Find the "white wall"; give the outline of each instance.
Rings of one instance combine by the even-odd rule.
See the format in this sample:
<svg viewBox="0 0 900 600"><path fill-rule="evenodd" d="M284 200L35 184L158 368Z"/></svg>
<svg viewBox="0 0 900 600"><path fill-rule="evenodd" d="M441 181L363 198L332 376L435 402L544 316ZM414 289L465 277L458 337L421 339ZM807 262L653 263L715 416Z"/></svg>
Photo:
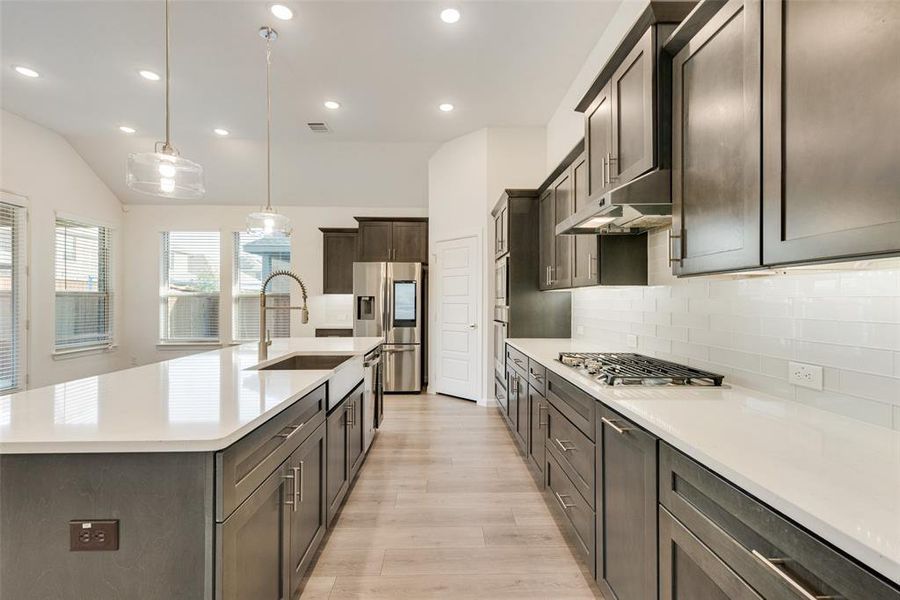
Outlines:
<svg viewBox="0 0 900 600"><path fill-rule="evenodd" d="M55 337L53 307L54 285L54 224L57 211L66 215L104 223L114 228L113 251L120 256L125 242L122 235L123 216L121 203L87 165L64 138L54 132L6 111L0 111L0 186L3 190L28 197L29 235L28 259L30 263L28 302L30 329L28 336L27 368L30 388L115 370L125 365L125 354L121 348L98 353L69 355L65 358L54 358L53 351ZM122 263L113 264L114 316L114 335L120 347L122 341L121 328L123 309Z"/></svg>
<svg viewBox="0 0 900 600"><path fill-rule="evenodd" d="M546 155L545 174L549 174L584 136L584 118L582 113L577 113L573 109L583 96L624 36L638 17L648 4L648 0L623 0L606 29L598 32L598 41L569 87L546 126Z"/></svg>
<svg viewBox="0 0 900 600"><path fill-rule="evenodd" d="M216 230L222 232L221 256L222 260L221 279L222 301L220 309L220 339L227 344L231 335L231 308L230 297L233 263L233 232L245 229L247 213L259 208L255 206L162 206L139 205L127 207L124 231L129 244L125 259L125 302L128 310L125 316L125 343L131 364L145 364L197 351L197 348L158 348L158 322L160 233L169 230ZM355 216L426 216L425 208L297 207L284 207L278 209L292 220L293 232L291 239L292 265L308 287L310 316L309 325L302 325L296 312L292 313L291 336L313 336L315 327L352 327L352 298L348 295L323 295L323 241L319 227L356 227ZM292 299L297 303L300 299L299 287L293 286Z"/></svg>
<svg viewBox="0 0 900 600"><path fill-rule="evenodd" d="M439 241L472 235L481 236L482 276L481 322L478 330L482 356L481 397L484 401L492 396L493 384L488 374L492 372L491 332L493 287L493 224L490 212L505 188L534 188L542 182L545 159L545 132L543 128L485 128L452 140L441 146L429 160L429 187L428 202L430 255L434 257L434 244ZM429 345L430 373L436 373L435 337L431 336ZM432 309L429 321L432 331L436 330L436 310ZM437 286L431 285L429 306L436 307L434 291ZM439 265L432 265L432 277L439 276Z"/></svg>

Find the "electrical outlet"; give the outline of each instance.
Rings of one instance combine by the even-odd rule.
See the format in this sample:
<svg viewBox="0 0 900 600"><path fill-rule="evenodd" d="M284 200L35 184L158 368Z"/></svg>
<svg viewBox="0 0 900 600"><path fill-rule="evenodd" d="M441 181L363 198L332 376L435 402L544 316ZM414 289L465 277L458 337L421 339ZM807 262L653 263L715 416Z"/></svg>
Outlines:
<svg viewBox="0 0 900 600"><path fill-rule="evenodd" d="M583 335L584 333L584 327L580 325L576 326L576 334L579 335Z"/></svg>
<svg viewBox="0 0 900 600"><path fill-rule="evenodd" d="M119 544L118 520L74 520L69 522L70 538L70 551L113 551L118 550Z"/></svg>
<svg viewBox="0 0 900 600"><path fill-rule="evenodd" d="M820 391L823 390L823 368L819 366L795 362L789 362L789 382L792 384Z"/></svg>
<svg viewBox="0 0 900 600"><path fill-rule="evenodd" d="M636 335L632 334L628 334L626 337L626 343L628 347L635 348L638 346L638 340Z"/></svg>

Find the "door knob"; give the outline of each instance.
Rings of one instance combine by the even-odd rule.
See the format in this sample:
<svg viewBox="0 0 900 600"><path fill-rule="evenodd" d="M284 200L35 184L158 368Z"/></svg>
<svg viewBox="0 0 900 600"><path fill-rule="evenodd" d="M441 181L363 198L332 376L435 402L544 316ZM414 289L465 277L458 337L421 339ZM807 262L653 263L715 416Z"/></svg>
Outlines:
<svg viewBox="0 0 900 600"><path fill-rule="evenodd" d="M470 329L475 329L477 328L477 324L473 323L471 324L469 324L468 327Z"/></svg>

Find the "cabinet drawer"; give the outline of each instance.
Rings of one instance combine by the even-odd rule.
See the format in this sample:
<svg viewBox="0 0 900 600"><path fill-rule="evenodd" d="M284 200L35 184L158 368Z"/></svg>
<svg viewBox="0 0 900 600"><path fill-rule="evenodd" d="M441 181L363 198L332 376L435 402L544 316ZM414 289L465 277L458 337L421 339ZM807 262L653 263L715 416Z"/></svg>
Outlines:
<svg viewBox="0 0 900 600"><path fill-rule="evenodd" d="M594 440L595 406L595 400L589 395L552 372L548 372L546 379L546 397L555 408L566 417L589 439Z"/></svg>
<svg viewBox="0 0 900 600"><path fill-rule="evenodd" d="M506 349L507 365L516 369L521 375L527 379L528 359L523 353L508 345L507 344Z"/></svg>
<svg viewBox="0 0 900 600"><path fill-rule="evenodd" d="M593 572L595 563L594 557L595 547L595 513L578 491L576 487L567 476L554 456L552 452L546 452L545 481L549 492L559 507L569 527L574 546L578 549Z"/></svg>
<svg viewBox="0 0 900 600"><path fill-rule="evenodd" d="M325 407L326 389L323 385L296 402L243 438L216 454L216 519L221 522L254 491L325 419Z"/></svg>
<svg viewBox="0 0 900 600"><path fill-rule="evenodd" d="M507 396L507 392L505 382L503 382L499 379L495 377L494 383L495 395L500 411L506 413L508 403Z"/></svg>
<svg viewBox="0 0 900 600"><path fill-rule="evenodd" d="M592 508L594 507L595 489L595 444L582 433L556 409L551 404L548 409L548 433L546 443L555 456L560 465L566 472L573 485Z"/></svg>
<svg viewBox="0 0 900 600"><path fill-rule="evenodd" d="M546 369L540 364L529 358L528 365L528 379L531 386L539 393L543 396L546 396Z"/></svg>
<svg viewBox="0 0 900 600"><path fill-rule="evenodd" d="M764 598L793 599L804 596L797 593L798 586L813 596L829 596L855 600L900 600L900 591L866 570L828 545L668 445L661 443L659 472L660 482L660 502L700 540Z"/></svg>

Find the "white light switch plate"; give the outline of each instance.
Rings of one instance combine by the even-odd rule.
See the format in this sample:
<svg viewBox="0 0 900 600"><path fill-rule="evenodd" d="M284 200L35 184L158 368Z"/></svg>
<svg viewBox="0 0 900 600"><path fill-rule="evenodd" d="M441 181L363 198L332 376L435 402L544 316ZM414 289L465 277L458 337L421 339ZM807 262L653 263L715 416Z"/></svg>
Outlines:
<svg viewBox="0 0 900 600"><path fill-rule="evenodd" d="M816 390L823 390L823 368L820 366L794 362L789 362L789 382L792 384Z"/></svg>

